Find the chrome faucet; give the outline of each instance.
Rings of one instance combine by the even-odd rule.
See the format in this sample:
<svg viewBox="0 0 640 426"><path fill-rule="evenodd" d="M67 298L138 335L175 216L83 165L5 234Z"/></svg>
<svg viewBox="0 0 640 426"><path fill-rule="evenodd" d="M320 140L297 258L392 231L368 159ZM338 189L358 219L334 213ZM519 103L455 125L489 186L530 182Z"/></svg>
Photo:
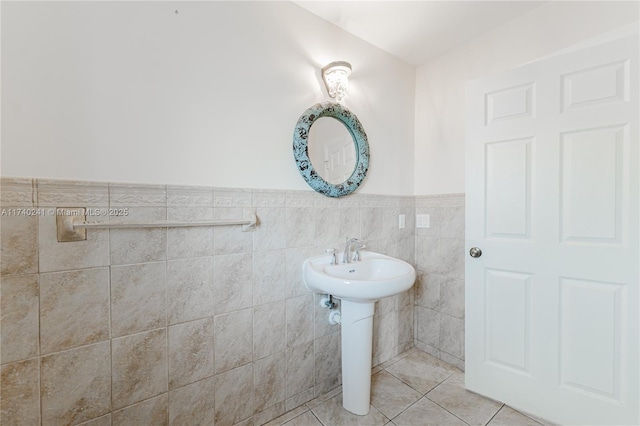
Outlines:
<svg viewBox="0 0 640 426"><path fill-rule="evenodd" d="M356 238L350 238L352 239L347 239L342 261L344 263L351 263L351 247L353 244L357 244L355 251L357 257L356 259L355 255L353 260L360 260L359 250L365 246Z"/></svg>

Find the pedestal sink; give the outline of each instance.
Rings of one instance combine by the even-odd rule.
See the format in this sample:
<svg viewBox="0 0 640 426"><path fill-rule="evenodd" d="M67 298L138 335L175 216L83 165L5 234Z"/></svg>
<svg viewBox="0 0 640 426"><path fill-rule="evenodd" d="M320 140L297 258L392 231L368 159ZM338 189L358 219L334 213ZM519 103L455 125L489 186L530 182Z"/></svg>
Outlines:
<svg viewBox="0 0 640 426"><path fill-rule="evenodd" d="M407 290L413 285L416 276L414 268L406 262L383 254L362 250L360 262L331 264L334 256L329 254L306 259L303 264L303 278L308 289L317 293L328 294L341 299L343 402L344 408L357 415L365 415L369 412L370 402L373 320L375 302L381 298L398 294Z"/></svg>

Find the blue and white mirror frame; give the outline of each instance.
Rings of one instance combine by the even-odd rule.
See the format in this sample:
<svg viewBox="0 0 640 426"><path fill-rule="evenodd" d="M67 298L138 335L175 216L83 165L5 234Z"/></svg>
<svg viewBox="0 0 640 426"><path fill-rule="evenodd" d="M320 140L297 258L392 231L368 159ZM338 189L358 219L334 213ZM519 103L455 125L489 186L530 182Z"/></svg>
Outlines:
<svg viewBox="0 0 640 426"><path fill-rule="evenodd" d="M303 178L315 191L330 197L341 197L352 193L360 186L367 174L370 159L369 146L366 134L357 116L345 107L337 103L328 102L314 104L303 113L296 124L293 140L293 152L297 167ZM342 122L348 130L352 137L355 145L356 163L353 173L347 180L339 184L331 184L323 179L314 168L309 157L308 148L308 139L311 127L317 119L322 117L332 117Z"/></svg>

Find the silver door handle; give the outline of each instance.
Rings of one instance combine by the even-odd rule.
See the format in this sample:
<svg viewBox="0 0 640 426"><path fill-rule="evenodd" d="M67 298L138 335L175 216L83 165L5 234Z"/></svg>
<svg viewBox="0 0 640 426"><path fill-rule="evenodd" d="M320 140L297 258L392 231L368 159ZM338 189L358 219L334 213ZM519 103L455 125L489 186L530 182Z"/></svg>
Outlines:
<svg viewBox="0 0 640 426"><path fill-rule="evenodd" d="M476 247L472 247L469 252L470 256L474 258L477 258L481 256L482 255L482 251L480 248Z"/></svg>

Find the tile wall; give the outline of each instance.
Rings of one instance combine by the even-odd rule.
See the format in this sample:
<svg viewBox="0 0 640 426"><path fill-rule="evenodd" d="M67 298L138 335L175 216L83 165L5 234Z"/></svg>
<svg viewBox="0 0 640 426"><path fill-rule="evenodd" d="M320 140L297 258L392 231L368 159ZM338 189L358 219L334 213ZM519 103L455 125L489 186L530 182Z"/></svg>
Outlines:
<svg viewBox="0 0 640 426"><path fill-rule="evenodd" d="M415 263L414 197L355 195L335 200L309 191L276 191L58 181L3 178L0 189L1 219L1 402L0 423L26 425L132 425L261 424L340 385L340 328L327 323L327 312L301 282L301 261L330 247L342 249L345 237L360 237L370 248ZM236 219L255 209L260 224L255 232L241 232L239 226L196 228L87 230L87 241L57 243L55 220L49 208L84 207L100 214L104 208L127 214L111 220L126 221ZM374 322L374 366L414 346L414 308L425 309L411 291L378 302ZM398 214L406 214L406 228L398 230ZM109 218L101 214L88 219L101 222ZM424 281L426 262L421 260Z"/></svg>
<svg viewBox="0 0 640 426"><path fill-rule="evenodd" d="M415 263L418 275L415 287L415 346L459 368L464 370L464 271L465 251L464 229L465 225L464 194L425 196L416 197L416 214L429 214L430 228L416 228L416 256Z"/></svg>

